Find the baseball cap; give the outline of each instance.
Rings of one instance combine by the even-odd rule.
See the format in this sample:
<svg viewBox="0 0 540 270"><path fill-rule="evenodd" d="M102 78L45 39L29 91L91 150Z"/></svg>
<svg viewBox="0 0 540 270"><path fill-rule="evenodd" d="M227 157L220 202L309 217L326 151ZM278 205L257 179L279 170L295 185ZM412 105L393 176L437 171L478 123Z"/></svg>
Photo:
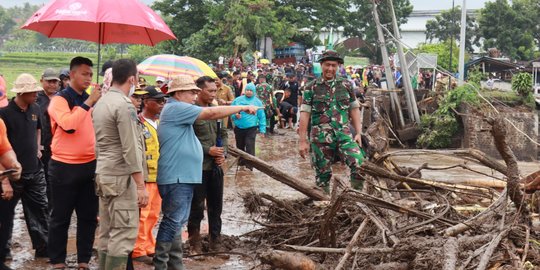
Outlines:
<svg viewBox="0 0 540 270"><path fill-rule="evenodd" d="M167 95L163 93L158 89L154 86L148 86L143 90L147 92L147 98L159 99L162 98L166 97Z"/></svg>
<svg viewBox="0 0 540 270"><path fill-rule="evenodd" d="M55 80L60 81L58 72L55 70L51 68L47 68L42 74L42 79L47 81L51 80Z"/></svg>
<svg viewBox="0 0 540 270"><path fill-rule="evenodd" d="M155 81L158 82L158 81L165 82L166 82L166 79L164 77L160 76L158 76Z"/></svg>
<svg viewBox="0 0 540 270"><path fill-rule="evenodd" d="M61 70L60 73L59 77L61 80L64 76L64 78L66 77L70 77L70 72L69 68L65 68Z"/></svg>

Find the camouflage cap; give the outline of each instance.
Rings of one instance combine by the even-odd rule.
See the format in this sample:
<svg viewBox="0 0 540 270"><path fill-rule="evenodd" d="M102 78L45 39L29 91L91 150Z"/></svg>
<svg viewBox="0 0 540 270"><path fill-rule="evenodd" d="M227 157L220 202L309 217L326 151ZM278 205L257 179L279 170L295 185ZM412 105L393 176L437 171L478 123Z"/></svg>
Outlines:
<svg viewBox="0 0 540 270"><path fill-rule="evenodd" d="M343 58L335 51L332 50L328 50L324 52L318 62L321 63L325 61L336 61L340 64L343 64L344 62Z"/></svg>

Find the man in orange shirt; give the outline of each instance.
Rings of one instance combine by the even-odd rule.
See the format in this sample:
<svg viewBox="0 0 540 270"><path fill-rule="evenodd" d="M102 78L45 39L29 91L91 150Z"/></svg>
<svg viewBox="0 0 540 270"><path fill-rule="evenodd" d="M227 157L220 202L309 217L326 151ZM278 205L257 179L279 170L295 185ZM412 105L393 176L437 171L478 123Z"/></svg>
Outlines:
<svg viewBox="0 0 540 270"><path fill-rule="evenodd" d="M96 87L89 96L85 91L91 84L93 73L91 60L83 57L76 57L71 60L70 67L70 84L56 96L52 98L48 110L51 121L51 129L53 136L51 146L52 156L49 165L49 178L52 188L51 198L52 208L49 229L49 254L50 262L55 269L63 269L67 267L65 262L68 231L72 214L75 209L77 215L77 251L78 269L88 269L88 263L91 257L97 224L98 208L98 198L95 193L94 182L96 167L95 142L94 129L91 116L92 106L101 98L101 90Z"/></svg>
<svg viewBox="0 0 540 270"><path fill-rule="evenodd" d="M13 151L10 143L7 137L7 129L2 119L0 119L0 171L8 168L17 170L11 177L12 180L19 180L22 171L22 167L17 160L15 152ZM13 196L13 190L10 183L10 179L4 176L5 177L0 177L0 200L11 200ZM0 207L0 228L5 227L11 228L13 223L13 216L4 214L4 209ZM8 249L4 248L0 248L0 269L5 270L12 270L5 263ZM3 230L0 234L0 247L6 247L11 234L11 229L9 230Z"/></svg>

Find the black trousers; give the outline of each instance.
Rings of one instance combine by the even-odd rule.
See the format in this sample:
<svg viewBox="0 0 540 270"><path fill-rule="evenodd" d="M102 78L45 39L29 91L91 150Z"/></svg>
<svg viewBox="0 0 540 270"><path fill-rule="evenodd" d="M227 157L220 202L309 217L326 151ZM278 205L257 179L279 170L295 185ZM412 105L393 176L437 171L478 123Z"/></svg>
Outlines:
<svg viewBox="0 0 540 270"><path fill-rule="evenodd" d="M43 170L33 173L23 174L20 180L10 182L14 191L14 197L10 200L0 200L0 248L0 262L3 262L9 249L5 248L12 234L15 211L15 208L20 199L22 200L23 210L26 224L33 245L33 249L42 250L47 248L49 214L48 216L48 204L46 194L46 183Z"/></svg>
<svg viewBox="0 0 540 270"><path fill-rule="evenodd" d="M52 191L51 195L52 199L52 209L49 228L49 256L51 264L65 263L66 257L66 250L68 235L68 231L73 211L76 211L77 221L77 228L76 239L78 263L88 263L91 257L97 224L98 208L98 198L95 192L94 180L96 165L96 161L82 164L67 164L51 159L49 165L49 179L51 183Z"/></svg>
<svg viewBox="0 0 540 270"><path fill-rule="evenodd" d="M49 204L49 210L51 210L52 203L51 196L51 187L49 179L48 171L49 163L51 158L51 154L50 150L43 150L42 153L41 162L43 167L45 178L47 185L47 197Z"/></svg>
<svg viewBox="0 0 540 270"><path fill-rule="evenodd" d="M210 239L213 240L217 239L221 233L222 222L221 217L223 205L223 170L219 167L215 166L214 170L203 171L202 179L202 183L195 185L188 224L188 231L189 235L192 235L200 230L200 224L204 216L205 201L206 201L207 213L208 218Z"/></svg>
<svg viewBox="0 0 540 270"><path fill-rule="evenodd" d="M234 132L235 133L236 147L241 150L254 156L255 156L255 143L257 132L258 127L253 127L245 129L241 129L237 127L235 127ZM238 164L239 165L244 165L243 159L239 159ZM251 169L251 166L248 167Z"/></svg>

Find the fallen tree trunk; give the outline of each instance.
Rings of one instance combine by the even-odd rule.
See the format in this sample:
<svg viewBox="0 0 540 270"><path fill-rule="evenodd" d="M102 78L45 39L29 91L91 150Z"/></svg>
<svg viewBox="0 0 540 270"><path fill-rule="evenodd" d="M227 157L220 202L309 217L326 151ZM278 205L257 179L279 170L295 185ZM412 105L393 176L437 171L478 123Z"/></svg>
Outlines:
<svg viewBox="0 0 540 270"><path fill-rule="evenodd" d="M386 153L379 158L376 162L378 163L387 158L391 156L400 156L423 155L444 155L448 156L453 155L461 158L466 157L475 159L477 162L506 175L507 168L506 165L491 157L481 151L476 149L468 148L469 149L447 150L400 150Z"/></svg>
<svg viewBox="0 0 540 270"><path fill-rule="evenodd" d="M317 187L308 185L299 179L295 178L288 174L276 168L264 161L256 157L244 152L233 146L229 146L228 151L231 155L242 158L245 163L249 164L260 171L277 180L304 194L313 199L318 200L329 200L329 196L325 194L322 190Z"/></svg>
<svg viewBox="0 0 540 270"><path fill-rule="evenodd" d="M446 242L443 247L444 253L444 259L443 270L455 270L458 257L459 250L458 243L457 239L454 237L450 237Z"/></svg>
<svg viewBox="0 0 540 270"><path fill-rule="evenodd" d="M507 176L508 195L518 210L518 212L527 225L531 224L528 206L524 201L524 195L520 188L520 183L519 170L516 158L512 150L508 145L506 141L507 131L506 125L502 117L497 117L497 118L487 120L492 126L491 132L494 138L496 148L504 160L507 166L506 176Z"/></svg>
<svg viewBox="0 0 540 270"><path fill-rule="evenodd" d="M286 247L293 249L297 251L307 252L320 253L345 253L347 252L347 248L333 248L315 247L311 247L292 245L283 245ZM351 250L352 253L363 254L370 254L389 253L394 252L394 248L360 248L356 247Z"/></svg>
<svg viewBox="0 0 540 270"><path fill-rule="evenodd" d="M315 270L320 269L322 267L309 258L302 254L282 251L276 250L272 250L261 254L260 258L262 263L270 265L275 268L289 270Z"/></svg>
<svg viewBox="0 0 540 270"><path fill-rule="evenodd" d="M385 169L373 163L368 161L364 161L362 165L362 169L367 173L371 175L385 178L390 179L395 181L404 182L410 183L422 186L427 186L442 189L448 191L454 192L458 189L464 192L469 191L474 191L482 193L489 193L489 190L482 188L468 186L456 184L450 184L444 183L428 180L419 179L407 177L392 173Z"/></svg>

